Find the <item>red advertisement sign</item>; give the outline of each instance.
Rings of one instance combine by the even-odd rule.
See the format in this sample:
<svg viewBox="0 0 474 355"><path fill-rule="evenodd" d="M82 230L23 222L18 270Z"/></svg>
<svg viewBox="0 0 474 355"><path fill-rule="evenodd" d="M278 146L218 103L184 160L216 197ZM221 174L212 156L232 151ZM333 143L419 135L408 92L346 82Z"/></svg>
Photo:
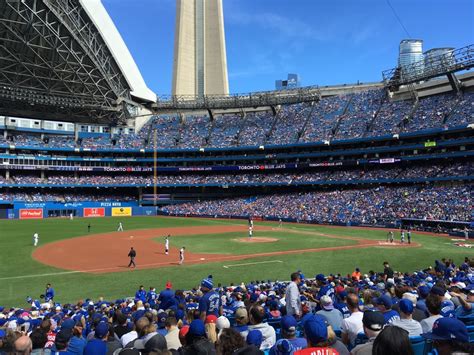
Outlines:
<svg viewBox="0 0 474 355"><path fill-rule="evenodd" d="M104 217L105 215L105 208L101 207L99 208L83 208L83 217Z"/></svg>
<svg viewBox="0 0 474 355"><path fill-rule="evenodd" d="M42 219L43 217L43 209L41 208L37 208L39 209L20 209L19 219Z"/></svg>

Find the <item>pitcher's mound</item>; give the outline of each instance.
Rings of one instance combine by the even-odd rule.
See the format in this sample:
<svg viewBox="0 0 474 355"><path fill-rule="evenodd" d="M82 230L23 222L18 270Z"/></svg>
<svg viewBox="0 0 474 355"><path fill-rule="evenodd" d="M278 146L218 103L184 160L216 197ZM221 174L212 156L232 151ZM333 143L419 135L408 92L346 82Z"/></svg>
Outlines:
<svg viewBox="0 0 474 355"><path fill-rule="evenodd" d="M278 241L279 240L275 238L265 237L254 237L250 238L245 238L233 239L236 241L246 243L270 243Z"/></svg>

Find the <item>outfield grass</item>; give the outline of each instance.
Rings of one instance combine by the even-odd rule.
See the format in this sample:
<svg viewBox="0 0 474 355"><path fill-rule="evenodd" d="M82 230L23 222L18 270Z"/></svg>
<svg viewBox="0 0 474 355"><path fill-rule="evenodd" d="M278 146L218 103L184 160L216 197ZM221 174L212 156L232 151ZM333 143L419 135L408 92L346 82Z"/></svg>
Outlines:
<svg viewBox="0 0 474 355"><path fill-rule="evenodd" d="M421 248L408 248L398 249L379 247L355 250L343 250L285 255L274 257L246 259L245 261L187 265L145 270L136 269L117 273L94 275L78 273L74 274L61 274L61 270L38 263L31 258L33 232L39 232L41 245L59 240L87 234L87 223L92 223L91 234L115 231L120 220L126 230L169 227L235 224L245 225L247 221L173 218L134 217L130 218L77 219L73 221L56 219L0 221L0 306L25 306L25 296L37 297L42 293L47 282L52 283L57 293L57 300L61 302L74 302L82 298L96 298L100 296L115 298L133 295L140 284L162 289L167 280L171 280L176 288L187 289L196 286L203 277L212 274L217 283L227 284L258 279L273 279L287 280L292 271L302 269L308 278L318 273L348 273L358 266L364 273L370 270L381 271L383 261L388 260L396 271L411 271L432 265L435 259L446 257L453 258L457 264L471 251L451 245L449 238L435 237L412 233L412 239L422 244ZM326 239L317 234L322 233L337 236L348 236L372 239L385 240L386 231L302 225L284 225L296 232L312 232L316 235L287 233L280 231L257 231L254 236L266 236L278 238L279 242L266 244L250 244L233 242L234 232L223 235L185 236L170 239L172 245L179 246L186 239L187 249L193 252L245 254L266 251L301 249L339 245L346 245L352 241L337 239ZM223 265L279 260L283 263L256 264L224 269Z"/></svg>

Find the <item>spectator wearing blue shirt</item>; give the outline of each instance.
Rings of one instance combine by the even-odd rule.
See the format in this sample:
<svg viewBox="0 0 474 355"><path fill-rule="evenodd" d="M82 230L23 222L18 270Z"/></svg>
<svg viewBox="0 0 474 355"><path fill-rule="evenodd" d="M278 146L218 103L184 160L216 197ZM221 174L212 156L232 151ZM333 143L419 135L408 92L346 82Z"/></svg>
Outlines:
<svg viewBox="0 0 474 355"><path fill-rule="evenodd" d="M71 329L61 329L56 335L54 345L56 349L54 353L54 355L60 354L63 355L75 355L67 350L68 346L73 334Z"/></svg>
<svg viewBox="0 0 474 355"><path fill-rule="evenodd" d="M297 321L293 316L284 316L281 320L281 333L282 339L286 339L290 342L292 346L295 351L307 348L307 341L305 338L301 338L296 336ZM279 353L276 348L276 343L270 350L270 355Z"/></svg>
<svg viewBox="0 0 474 355"><path fill-rule="evenodd" d="M48 283L46 286L46 288L44 296L45 301L48 302L52 300L54 300L55 292L51 285L51 284Z"/></svg>
<svg viewBox="0 0 474 355"><path fill-rule="evenodd" d="M202 280L201 285L201 291L204 293L199 302L200 319L204 322L207 315L214 315L218 318L222 314L222 310L221 299L218 293L213 290L213 282L211 274L209 277Z"/></svg>
<svg viewBox="0 0 474 355"><path fill-rule="evenodd" d="M319 274L317 275L316 276L316 280L318 287L320 287L317 297L318 300L320 300L322 296L327 296L331 298L334 304L336 301L335 296L335 292L333 286L329 283L328 283L326 278L324 274Z"/></svg>
<svg viewBox="0 0 474 355"><path fill-rule="evenodd" d="M162 290L159 295L158 299L160 303L159 305L159 309L161 310L165 310L176 307L176 303L175 293L172 289L172 285L170 281L167 281L166 285L165 286L165 290Z"/></svg>
<svg viewBox="0 0 474 355"><path fill-rule="evenodd" d="M143 302L146 302L147 293L146 292L143 285L141 285L135 295L135 299L140 300Z"/></svg>
<svg viewBox="0 0 474 355"><path fill-rule="evenodd" d="M154 306L156 303L157 298L157 294L156 291L154 287L150 287L150 289L147 294L147 302L151 305L149 306Z"/></svg>
<svg viewBox="0 0 474 355"><path fill-rule="evenodd" d="M94 334L94 338L88 341L86 346L84 350L84 355L107 355L107 345L106 343L108 338L109 326L107 322L101 321L96 326Z"/></svg>
<svg viewBox="0 0 474 355"><path fill-rule="evenodd" d="M383 296L377 298L374 303L378 310L382 312L384 316L385 325L390 324L394 321L400 319L400 317L399 313L393 310L392 309L392 302L391 297L387 295L383 295Z"/></svg>

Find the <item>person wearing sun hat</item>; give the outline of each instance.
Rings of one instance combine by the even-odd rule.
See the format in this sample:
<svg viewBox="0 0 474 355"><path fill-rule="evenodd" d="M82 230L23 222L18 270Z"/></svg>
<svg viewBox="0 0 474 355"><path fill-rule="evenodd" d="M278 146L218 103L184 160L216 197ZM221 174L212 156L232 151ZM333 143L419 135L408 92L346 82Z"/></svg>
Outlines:
<svg viewBox="0 0 474 355"><path fill-rule="evenodd" d="M434 322L432 331L421 335L422 337L433 341L433 347L437 350L439 355L445 355L457 353L458 354L474 354L474 344L469 344L469 336L467 328L465 324L456 318L449 318L443 317L438 319Z"/></svg>

